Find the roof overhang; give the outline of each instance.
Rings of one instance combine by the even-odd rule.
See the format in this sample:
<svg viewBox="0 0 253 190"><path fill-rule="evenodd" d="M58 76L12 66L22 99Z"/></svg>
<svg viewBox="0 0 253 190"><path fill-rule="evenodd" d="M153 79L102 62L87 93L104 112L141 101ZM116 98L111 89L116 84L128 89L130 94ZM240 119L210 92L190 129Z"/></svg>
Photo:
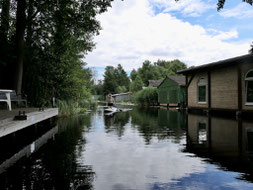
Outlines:
<svg viewBox="0 0 253 190"><path fill-rule="evenodd" d="M245 55L236 57L228 59L215 62L210 63L186 69L177 71L178 74L188 74L203 71L209 70L231 66L248 62L252 62L253 65L253 54L247 54Z"/></svg>

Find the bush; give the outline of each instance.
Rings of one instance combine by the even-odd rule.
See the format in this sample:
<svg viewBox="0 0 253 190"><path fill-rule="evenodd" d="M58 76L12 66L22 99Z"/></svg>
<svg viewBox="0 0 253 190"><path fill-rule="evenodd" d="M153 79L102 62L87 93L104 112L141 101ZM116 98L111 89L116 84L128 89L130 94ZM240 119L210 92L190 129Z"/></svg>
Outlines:
<svg viewBox="0 0 253 190"><path fill-rule="evenodd" d="M155 105L158 101L158 95L157 88L152 87L148 87L148 88L143 89L139 91L135 94L133 96L133 100L138 104L143 106L150 105Z"/></svg>

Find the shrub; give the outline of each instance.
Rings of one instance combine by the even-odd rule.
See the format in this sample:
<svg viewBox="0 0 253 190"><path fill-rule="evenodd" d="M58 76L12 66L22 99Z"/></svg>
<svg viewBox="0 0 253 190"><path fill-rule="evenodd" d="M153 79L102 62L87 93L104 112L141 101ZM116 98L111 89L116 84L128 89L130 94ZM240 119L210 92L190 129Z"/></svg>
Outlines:
<svg viewBox="0 0 253 190"><path fill-rule="evenodd" d="M157 103L158 99L158 97L157 88L152 87L148 87L148 88L143 89L139 91L135 94L133 96L133 100L138 104L143 106L148 105L153 105Z"/></svg>

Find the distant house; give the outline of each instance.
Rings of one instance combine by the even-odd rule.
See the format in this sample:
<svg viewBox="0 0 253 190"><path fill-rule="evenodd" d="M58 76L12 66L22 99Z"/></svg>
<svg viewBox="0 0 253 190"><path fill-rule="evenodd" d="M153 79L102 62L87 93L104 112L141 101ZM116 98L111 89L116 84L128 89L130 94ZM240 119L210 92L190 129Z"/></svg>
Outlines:
<svg viewBox="0 0 253 190"><path fill-rule="evenodd" d="M183 105L185 98L185 76L167 76L161 83L158 87L158 101L160 105L173 106Z"/></svg>
<svg viewBox="0 0 253 190"><path fill-rule="evenodd" d="M161 83L163 80L148 80L148 87L158 87Z"/></svg>
<svg viewBox="0 0 253 190"><path fill-rule="evenodd" d="M115 100L115 102L128 101L130 101L131 97L131 93L129 92L125 92L127 93L113 94L112 96Z"/></svg>
<svg viewBox="0 0 253 190"><path fill-rule="evenodd" d="M249 54L245 55L228 59L199 66L179 71L177 72L186 76L186 104L189 109L202 109L210 111L216 111L220 110L225 111L248 112L253 111L253 55Z"/></svg>

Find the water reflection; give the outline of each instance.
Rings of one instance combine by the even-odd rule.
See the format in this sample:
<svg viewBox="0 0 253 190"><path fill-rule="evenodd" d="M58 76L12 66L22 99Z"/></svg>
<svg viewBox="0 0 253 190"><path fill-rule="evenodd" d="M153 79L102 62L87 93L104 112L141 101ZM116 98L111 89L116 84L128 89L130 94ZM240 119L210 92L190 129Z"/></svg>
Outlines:
<svg viewBox="0 0 253 190"><path fill-rule="evenodd" d="M90 116L85 116L81 117L60 121L58 125L45 132L42 136L38 137L34 142L17 152L10 158L4 162L0 166L7 165L15 160L15 165L11 166L8 170L0 175L0 189L92 189L92 183L94 179L94 173L92 170L92 166L84 166L78 163L78 159L77 159L84 150L86 141L82 134L87 129L89 132L90 122ZM36 128L39 129L46 126L38 127ZM27 137L27 141L29 141L29 137ZM17 145L19 142L15 141ZM18 160L15 158L20 157ZM84 126L88 126L85 129ZM46 146L43 144L47 143Z"/></svg>
<svg viewBox="0 0 253 190"><path fill-rule="evenodd" d="M189 114L188 117L187 142L186 151L193 153L200 157L207 158L207 162L219 164L221 169L239 172L241 173L239 179L247 180L253 182L253 156L252 152L253 148L253 122L232 119L203 116Z"/></svg>
<svg viewBox="0 0 253 190"><path fill-rule="evenodd" d="M152 189L253 189L253 182L253 166L252 162L253 140L253 122L188 114L187 115L176 110L146 109L135 108L131 111L116 113L110 116L104 115L102 109L95 113L69 119L60 120L57 126L48 127L47 125L29 129L24 133L11 136L6 139L0 139L0 171L4 171L0 175L0 189L74 189L116 190L131 189L145 190Z"/></svg>
<svg viewBox="0 0 253 190"><path fill-rule="evenodd" d="M152 139L152 138L156 137L158 140L173 139L173 142L178 143L184 138L185 128L185 119L184 115L176 110L168 111L169 110L157 109L148 109L144 110L140 108L136 108L131 112L132 120L132 127L137 129L142 135L144 138L147 145L151 143Z"/></svg>
<svg viewBox="0 0 253 190"><path fill-rule="evenodd" d="M125 125L129 122L130 116L129 112L120 112L109 115L105 115L104 118L105 129L106 133L114 132L119 136L117 137L122 137L124 135Z"/></svg>
<svg viewBox="0 0 253 190"><path fill-rule="evenodd" d="M96 179L94 182L94 189L110 190L115 189L119 190L124 189L136 189L140 190L151 189L162 189L167 188L167 184L175 183L179 179L189 176L190 173L202 173L206 170L201 164L201 160L193 157L187 157L191 154L185 154L180 151L185 143L184 126L171 123L162 123L163 117L158 118L158 115L164 113L164 110L152 109L146 110L135 108L129 112L117 113L112 117L102 116L100 115L92 118L93 127L90 133L86 133L85 137L87 141L85 153L83 155L84 165L93 165L93 170L96 174ZM170 115L176 123L183 116L178 112L174 112ZM179 140L175 144L175 138ZM118 132L124 130L123 134ZM122 119L122 122L116 122Z"/></svg>

